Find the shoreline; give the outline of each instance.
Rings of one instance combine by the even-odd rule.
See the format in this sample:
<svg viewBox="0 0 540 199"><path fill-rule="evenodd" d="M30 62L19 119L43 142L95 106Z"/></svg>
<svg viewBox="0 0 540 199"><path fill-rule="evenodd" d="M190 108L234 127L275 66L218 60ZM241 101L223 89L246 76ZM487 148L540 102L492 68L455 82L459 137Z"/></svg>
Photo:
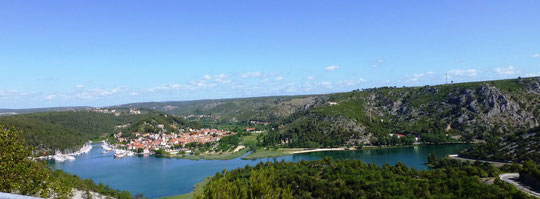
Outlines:
<svg viewBox="0 0 540 199"><path fill-rule="evenodd" d="M78 156L89 153L93 148L93 142L91 141L89 141L82 147L78 150L74 152L65 154L61 153L58 153L54 155L43 156L35 157L35 159L44 160L56 159L60 157L60 158L64 158L64 160L60 162L62 162L66 160L73 160ZM75 158L74 159L70 159L73 158Z"/></svg>
<svg viewBox="0 0 540 199"><path fill-rule="evenodd" d="M346 148L340 147L342 148L324 148L310 149L298 151L293 151L288 153L290 154L294 154L309 153L314 152L331 151L337 151L354 150L359 150L357 149Z"/></svg>
<svg viewBox="0 0 540 199"><path fill-rule="evenodd" d="M202 159L207 160L229 160L234 159L239 157L244 160L248 160L279 157L297 154L331 151L348 151L371 150L383 149L400 148L412 147L421 146L438 145L455 144L468 144L466 143L452 143L430 144L420 143L422 144L416 144L405 146L364 146L361 148L352 147L324 148L280 148L274 149L268 148L264 149L260 149L255 152L253 152L247 148L245 148L234 153L229 153L220 155L216 154L187 155L183 156L170 156L168 157L182 159L198 160Z"/></svg>

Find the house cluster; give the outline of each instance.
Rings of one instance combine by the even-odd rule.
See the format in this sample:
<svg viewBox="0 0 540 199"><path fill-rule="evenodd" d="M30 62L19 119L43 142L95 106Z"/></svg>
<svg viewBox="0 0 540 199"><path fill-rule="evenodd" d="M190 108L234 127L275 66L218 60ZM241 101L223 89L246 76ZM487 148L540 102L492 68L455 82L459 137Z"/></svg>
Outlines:
<svg viewBox="0 0 540 199"><path fill-rule="evenodd" d="M111 109L105 108L93 108L89 110L91 111L101 113L113 114L117 116L122 115L120 114L124 114L127 112L120 110ZM133 114L131 115L138 114L142 114L140 110L134 108L130 108L129 110L129 114Z"/></svg>
<svg viewBox="0 0 540 199"><path fill-rule="evenodd" d="M397 138L401 138L406 136L402 134L392 134L392 133L388 135L391 137L396 136ZM417 142L419 141L419 137L417 135L415 138L416 143Z"/></svg>
<svg viewBox="0 0 540 199"><path fill-rule="evenodd" d="M141 114L141 111L133 108L130 108L130 109L129 113L132 114L136 115Z"/></svg>
<svg viewBox="0 0 540 199"><path fill-rule="evenodd" d="M91 110L91 111L100 113L115 114L117 116L121 115L120 114L120 112L114 109L100 108L94 108L92 109Z"/></svg>
<svg viewBox="0 0 540 199"><path fill-rule="evenodd" d="M164 149L168 151L174 151L174 148L180 146L184 148L185 144L196 142L201 143L215 142L226 136L235 135L236 133L228 131L224 131L215 129L201 129L197 130L193 129L189 129L187 130L183 130L178 133L167 133L169 134L161 133L135 133L135 139L129 139L122 137L122 133L120 132L114 135L114 136L118 142L126 142L125 147L130 150L134 150L143 149L143 153L148 153L152 150Z"/></svg>

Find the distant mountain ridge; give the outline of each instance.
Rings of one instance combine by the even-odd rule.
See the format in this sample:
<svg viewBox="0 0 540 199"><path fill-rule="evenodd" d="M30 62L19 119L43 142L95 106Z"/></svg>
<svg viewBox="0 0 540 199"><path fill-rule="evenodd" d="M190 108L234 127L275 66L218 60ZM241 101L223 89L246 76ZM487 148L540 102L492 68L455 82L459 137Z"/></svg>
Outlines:
<svg viewBox="0 0 540 199"><path fill-rule="evenodd" d="M464 140L485 139L492 134L502 134L522 129L529 129L539 125L540 109L540 77L524 78L415 87L386 87L358 90L350 92L319 95L274 97L176 102L142 103L124 105L120 107L140 107L154 109L173 114L187 115L192 114L210 114L220 116L222 120L230 122L245 122L250 120L267 121L283 127L271 138L276 143L288 140L299 143L294 146L314 146L307 143L316 143L328 146L333 146L358 143L371 144L378 138L394 133L418 136L425 134L446 134L455 138ZM338 139L338 141L327 141L330 139Z"/></svg>
<svg viewBox="0 0 540 199"><path fill-rule="evenodd" d="M66 111L79 110L87 110L92 108L94 107L84 106L76 106L72 107L54 107L38 108L18 109L0 109L0 116L6 115L23 114L31 113L44 112Z"/></svg>
<svg viewBox="0 0 540 199"><path fill-rule="evenodd" d="M224 123L247 123L251 121L270 122L275 130L269 133L265 140L268 145L279 144L286 142L295 147L313 147L320 146L333 147L354 144L385 144L390 134L400 134L421 137L435 137L439 139L450 138L465 141L472 141L476 139L486 140L494 135L500 135L539 126L540 108L540 77L523 78L414 87L386 87L356 90L349 92L317 95L264 97L231 99L166 102L149 102L118 105L110 108L146 108L178 116L195 115L210 115Z"/></svg>

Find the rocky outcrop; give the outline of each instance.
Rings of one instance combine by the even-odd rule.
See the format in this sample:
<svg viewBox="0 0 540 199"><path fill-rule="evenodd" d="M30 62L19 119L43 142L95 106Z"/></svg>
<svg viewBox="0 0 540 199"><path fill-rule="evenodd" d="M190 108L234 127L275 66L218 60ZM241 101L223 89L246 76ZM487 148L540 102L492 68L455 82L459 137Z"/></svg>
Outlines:
<svg viewBox="0 0 540 199"><path fill-rule="evenodd" d="M360 140L367 143L376 131L367 127L369 122L375 126L380 125L378 133L385 132L402 132L420 135L423 131L430 132L453 131L452 137L460 137L464 134L469 134L474 139L480 139L487 134L497 133L502 134L524 129L529 129L540 125L537 119L540 115L540 78L531 78L527 79L505 80L498 81L406 88L384 87L386 88L367 89L361 92L353 92L348 95L340 94L328 95L328 98L338 98L333 106L326 103L316 103L304 106L301 111L306 112L302 118L296 117L303 120L310 120L314 123L323 123L332 125L322 125L323 133L330 132L337 127L354 133L345 135L354 135L360 137L350 137L351 141ZM364 113L351 114L351 110ZM294 125L294 120L290 120L289 124ZM321 116L313 117L321 113L326 113ZM387 128L381 131L380 128Z"/></svg>

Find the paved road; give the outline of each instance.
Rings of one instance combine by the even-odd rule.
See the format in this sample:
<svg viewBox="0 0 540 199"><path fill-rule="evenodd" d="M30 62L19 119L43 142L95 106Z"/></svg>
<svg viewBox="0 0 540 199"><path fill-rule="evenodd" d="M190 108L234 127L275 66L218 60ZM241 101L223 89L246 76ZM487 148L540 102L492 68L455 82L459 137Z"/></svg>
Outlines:
<svg viewBox="0 0 540 199"><path fill-rule="evenodd" d="M491 163L493 165L497 167L501 167L505 165L510 165L513 163L507 163L491 161L483 160L473 159L458 157L457 155L453 154L454 155L449 155L448 158L453 159L464 161L468 161L475 162L475 161Z"/></svg>
<svg viewBox="0 0 540 199"><path fill-rule="evenodd" d="M523 191L535 197L536 197L540 198L540 193L538 192L533 191L529 186L525 185L521 184L523 183L517 181L517 180L519 177L519 173L505 173L507 174L503 174L499 175L499 178L504 181L517 187L518 189Z"/></svg>

